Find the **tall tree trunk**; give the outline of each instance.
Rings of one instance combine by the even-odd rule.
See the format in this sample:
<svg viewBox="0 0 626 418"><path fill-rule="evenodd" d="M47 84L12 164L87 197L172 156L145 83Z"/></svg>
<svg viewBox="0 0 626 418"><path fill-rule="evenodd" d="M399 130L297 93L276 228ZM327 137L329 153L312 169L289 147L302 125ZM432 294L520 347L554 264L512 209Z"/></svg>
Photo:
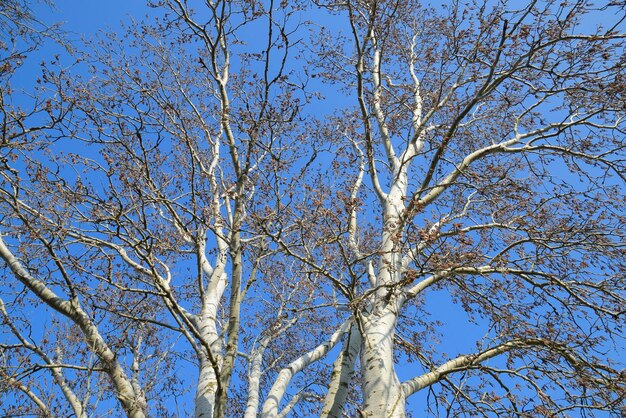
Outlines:
<svg viewBox="0 0 626 418"><path fill-rule="evenodd" d="M405 418L405 396L395 371L393 356L394 350L394 335L399 313L404 300L402 295L395 291L395 286L401 279L403 267L400 248L402 244L403 232L401 216L404 210L403 197L406 193L406 173L402 172L398 176L385 200L383 207L383 228L381 240L379 265L375 285L376 291L372 298L370 306L360 317L360 330L362 334L361 359L363 402L361 413L368 418Z"/></svg>
<svg viewBox="0 0 626 418"><path fill-rule="evenodd" d="M342 418L348 393L350 382L354 373L354 366L360 350L361 344L361 336L357 325L353 324L345 341L340 354L333 365L333 370L329 387L328 392L325 398L320 418Z"/></svg>
<svg viewBox="0 0 626 418"><path fill-rule="evenodd" d="M199 376L196 390L195 407L195 418L213 418L213 412L216 401L217 383L215 372L213 367L209 361L203 358L200 363L199 372Z"/></svg>
<svg viewBox="0 0 626 418"><path fill-rule="evenodd" d="M221 366L220 375L222 390L218 397L215 409L215 418L224 418L228 396L228 391L239 345L240 312L242 300L241 287L243 263L243 258L240 232L236 231L233 234L230 246L231 257L233 261L230 288L230 292L229 319L227 329L227 335L226 350L224 354L224 359ZM235 225L239 225L241 217L241 207L238 203L235 212ZM239 193L244 193L242 188Z"/></svg>
<svg viewBox="0 0 626 418"><path fill-rule="evenodd" d="M209 303L204 306L203 312L199 319L201 338L208 343L212 353L213 363L206 353L200 356L199 361L199 375L196 389L195 406L195 418L212 418L216 407L218 392L218 377L216 371L216 362L219 369L221 366L221 346L216 323L217 303Z"/></svg>
<svg viewBox="0 0 626 418"><path fill-rule="evenodd" d="M363 398L362 415L368 418L396 418L405 417L405 397L401 385L395 372L393 357L393 342L398 313L392 309L392 303L383 309L363 318L361 326L363 334L363 338L361 350L361 366L363 377Z"/></svg>

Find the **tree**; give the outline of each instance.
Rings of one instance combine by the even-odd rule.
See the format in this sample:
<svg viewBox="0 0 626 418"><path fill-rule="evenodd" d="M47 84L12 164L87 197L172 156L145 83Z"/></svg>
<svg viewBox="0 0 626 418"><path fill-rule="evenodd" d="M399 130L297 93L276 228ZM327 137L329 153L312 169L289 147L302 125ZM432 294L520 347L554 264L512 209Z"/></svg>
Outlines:
<svg viewBox="0 0 626 418"><path fill-rule="evenodd" d="M77 48L75 65L60 65L63 57L45 65L31 100L3 88L3 170L0 253L6 265L2 299L0 389L8 400L5 413L37 413L43 416L121 414L136 417L157 415L242 416L404 417L409 413L507 416L624 413L626 388L619 354L625 315L624 204L624 7L618 1L598 8L587 2L532 2L524 7L485 1L431 8L418 1L208 2L195 10L184 0L155 1L146 22L137 22ZM446 345L445 310L460 307L468 324L462 348ZM406 408L409 397L423 391L418 407ZM43 327L33 315L47 318Z"/></svg>

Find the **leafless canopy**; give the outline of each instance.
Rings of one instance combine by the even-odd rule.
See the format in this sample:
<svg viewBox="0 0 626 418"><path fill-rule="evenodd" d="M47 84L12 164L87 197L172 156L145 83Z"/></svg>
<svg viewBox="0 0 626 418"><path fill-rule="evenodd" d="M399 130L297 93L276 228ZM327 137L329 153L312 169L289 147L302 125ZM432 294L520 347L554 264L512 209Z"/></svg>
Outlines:
<svg viewBox="0 0 626 418"><path fill-rule="evenodd" d="M24 1L0 2L0 122L0 247L4 282L0 288L0 411L6 415L86 416L322 417L491 416L622 416L626 413L624 360L626 304L626 78L626 12L624 2L554 1L454 1L433 7L419 0L273 1L213 1L161 0L148 3L147 17L68 49L56 27L39 24ZM30 87L18 79L31 59L51 41L60 42L59 55L45 59Z"/></svg>

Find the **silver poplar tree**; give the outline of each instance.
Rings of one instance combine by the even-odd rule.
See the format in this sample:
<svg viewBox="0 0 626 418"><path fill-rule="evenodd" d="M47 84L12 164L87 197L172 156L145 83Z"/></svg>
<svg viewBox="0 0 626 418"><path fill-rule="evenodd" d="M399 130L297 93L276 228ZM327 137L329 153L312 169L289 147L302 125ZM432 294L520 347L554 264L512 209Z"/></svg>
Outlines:
<svg viewBox="0 0 626 418"><path fill-rule="evenodd" d="M623 358L626 303L625 185L626 179L624 47L626 11L624 3L453 1L431 7L423 1L212 1L163 0L150 2L147 17L46 60L30 90L16 79L48 39L63 42L59 32L37 23L26 2L11 1L0 4L2 40L0 243L4 282L0 290L0 410L6 415L70 416L321 417L492 416L624 416L626 390ZM466 334L450 336L444 321L459 321Z"/></svg>

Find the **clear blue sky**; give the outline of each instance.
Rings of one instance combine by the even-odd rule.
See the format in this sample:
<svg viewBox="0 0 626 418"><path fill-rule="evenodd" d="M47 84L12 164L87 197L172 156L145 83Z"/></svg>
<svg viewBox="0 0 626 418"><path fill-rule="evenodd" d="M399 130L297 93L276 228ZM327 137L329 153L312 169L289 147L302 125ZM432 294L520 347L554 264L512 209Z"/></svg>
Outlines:
<svg viewBox="0 0 626 418"><path fill-rule="evenodd" d="M82 37L92 37L100 31L117 30L121 28L120 22L128 23L131 19L140 20L151 11L142 0L110 0L106 1L84 0L56 0L53 9L44 4L33 5L35 16L47 24L62 23L62 29L68 33L70 40L78 41ZM432 292L429 297L431 305L442 307L439 312L434 312L434 320L444 321L442 335L446 336L445 340L441 342L441 346L450 354L461 352L468 352L474 349L473 343L484 334L480 327L468 322L465 314L460 306L452 304L449 296L443 292ZM21 74L24 78L19 84L28 89L32 82L32 77L38 77L40 69L39 62L53 58L55 54L59 52L59 46L51 43L45 48L39 50L32 54ZM407 409L416 412L422 410L427 393L423 392L411 397ZM415 376L416 370L412 368L410 363L403 362L397 371L401 380L408 379ZM326 361L333 363L332 353ZM193 384L193 379L189 379L189 383ZM189 372L195 374L195 369Z"/></svg>
<svg viewBox="0 0 626 418"><path fill-rule="evenodd" d="M110 0L106 1L84 0L56 0L54 10L42 4L34 6L36 16L47 23L63 22L63 29L70 33L70 38L77 39L83 36L92 36L101 30L117 30L121 21L128 22L130 17L139 20L149 12L143 0ZM450 303L449 297L440 292L433 292L430 297L441 297L440 306L445 307L436 319L446 321L445 331L441 333L449 338L441 343L448 353L467 352L473 348L471 344L481 336L481 327L469 324L464 313L461 308ZM57 51L56 47L51 46L41 50L32 56L28 63L27 73L28 77L34 76L39 69L38 64L43 60L51 58ZM401 380L414 376L414 372L409 369L410 365L398 369ZM423 393L411 398L412 403L416 406L422 402L427 393ZM25 77L22 81L25 86L32 81ZM468 332L472 334L471 338L467 337Z"/></svg>

